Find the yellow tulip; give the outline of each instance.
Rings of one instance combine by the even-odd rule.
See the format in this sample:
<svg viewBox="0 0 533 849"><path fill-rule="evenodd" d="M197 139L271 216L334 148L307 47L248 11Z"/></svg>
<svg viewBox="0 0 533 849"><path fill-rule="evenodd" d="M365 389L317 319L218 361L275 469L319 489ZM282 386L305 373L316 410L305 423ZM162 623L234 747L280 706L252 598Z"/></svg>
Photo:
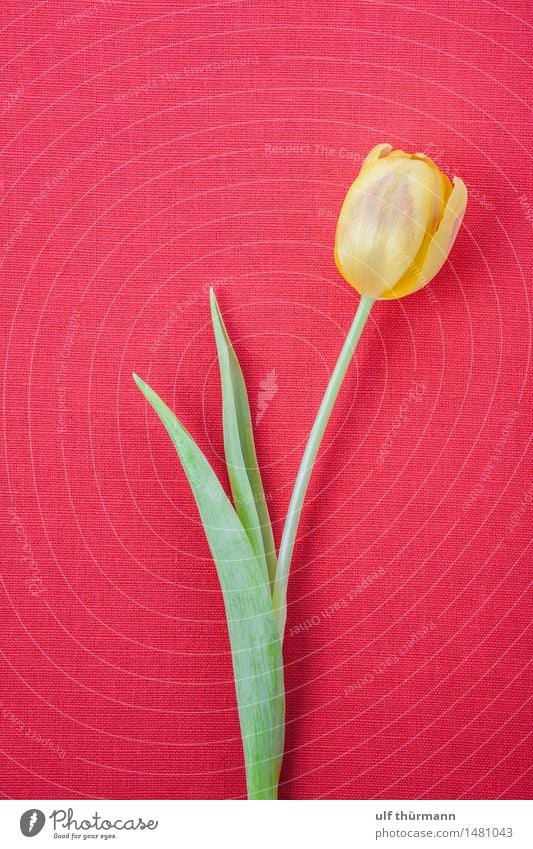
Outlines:
<svg viewBox="0 0 533 849"><path fill-rule="evenodd" d="M337 224L335 243L335 262L342 276L364 297L375 299L401 298L425 286L439 271L449 254L461 223L467 203L467 190L462 180L455 176L452 183L428 157L421 153L409 154L402 151L393 151L390 145L382 144L373 148L364 161L359 174L346 195Z"/></svg>

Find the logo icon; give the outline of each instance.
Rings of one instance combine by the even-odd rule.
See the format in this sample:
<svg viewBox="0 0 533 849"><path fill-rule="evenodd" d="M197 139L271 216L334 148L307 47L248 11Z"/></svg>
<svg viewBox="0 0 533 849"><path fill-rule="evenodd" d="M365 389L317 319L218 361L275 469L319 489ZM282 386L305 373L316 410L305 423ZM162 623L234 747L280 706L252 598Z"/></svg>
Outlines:
<svg viewBox="0 0 533 849"><path fill-rule="evenodd" d="M28 837L32 837L38 834L42 829L46 820L45 814L41 811L37 809L30 809L22 814L20 821L20 828L23 835Z"/></svg>
<svg viewBox="0 0 533 849"><path fill-rule="evenodd" d="M260 389L257 398L256 426L259 424L266 412L270 403L276 395L279 388L277 382L277 374L275 369L272 369L259 384Z"/></svg>

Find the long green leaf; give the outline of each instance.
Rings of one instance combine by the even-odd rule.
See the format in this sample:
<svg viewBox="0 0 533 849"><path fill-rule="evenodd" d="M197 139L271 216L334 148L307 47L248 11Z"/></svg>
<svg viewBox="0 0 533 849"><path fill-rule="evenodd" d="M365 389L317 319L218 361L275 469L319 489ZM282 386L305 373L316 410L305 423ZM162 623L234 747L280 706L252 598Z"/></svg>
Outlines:
<svg viewBox="0 0 533 849"><path fill-rule="evenodd" d="M225 327L213 289L211 289L211 311L220 369L223 403L223 420L225 455L232 494L238 515L247 532L256 555L266 566L271 586L274 584L277 562L272 528L256 454L248 396L241 368Z"/></svg>
<svg viewBox="0 0 533 849"><path fill-rule="evenodd" d="M283 671L280 642L268 581L263 568L255 555L247 534L209 463L192 438L171 411L150 387L134 374L136 384L157 413L173 442L192 489L217 570L223 594L231 646L240 723L245 757L248 794L249 799L276 799L284 740L284 696Z"/></svg>

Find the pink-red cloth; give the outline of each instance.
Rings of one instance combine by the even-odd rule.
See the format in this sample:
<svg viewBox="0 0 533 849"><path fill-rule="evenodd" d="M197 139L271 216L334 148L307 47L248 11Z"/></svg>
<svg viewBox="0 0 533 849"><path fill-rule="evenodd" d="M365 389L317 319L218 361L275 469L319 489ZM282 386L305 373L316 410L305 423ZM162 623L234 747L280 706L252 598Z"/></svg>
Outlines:
<svg viewBox="0 0 533 849"><path fill-rule="evenodd" d="M336 405L310 486L293 561L286 642L287 738L280 793L283 798L514 798L530 794L529 582L531 501L530 289L533 196L528 150L530 20L526 0L505 3L321 1L287 2L14 2L2 5L1 263L2 267L2 464L6 500L2 510L0 755L4 796L24 798L237 798L246 793L229 649L220 589L193 500L169 439L130 379L135 370L170 403L224 480L219 379L208 305L208 287L214 286L248 384L259 455L277 543L305 440L359 298L338 275L332 257L335 222L342 200L369 148L380 142L430 155L450 177L459 173L471 191L467 213L449 262L429 288L409 298L376 305Z"/></svg>

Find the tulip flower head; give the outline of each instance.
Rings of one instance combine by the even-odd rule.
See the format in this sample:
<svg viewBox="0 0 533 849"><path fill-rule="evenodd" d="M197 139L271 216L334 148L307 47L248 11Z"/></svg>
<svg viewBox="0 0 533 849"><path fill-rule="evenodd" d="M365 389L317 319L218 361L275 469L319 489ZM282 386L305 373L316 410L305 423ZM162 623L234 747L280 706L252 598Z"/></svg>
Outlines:
<svg viewBox="0 0 533 849"><path fill-rule="evenodd" d="M446 260L454 242L466 208L467 190L462 180L455 176L452 181L423 153L408 154L402 151L393 151L389 144L381 144L372 149L364 161L359 174L346 195L337 224L335 243L335 261L340 274L363 296L374 299L400 298L425 286L438 272Z"/></svg>

